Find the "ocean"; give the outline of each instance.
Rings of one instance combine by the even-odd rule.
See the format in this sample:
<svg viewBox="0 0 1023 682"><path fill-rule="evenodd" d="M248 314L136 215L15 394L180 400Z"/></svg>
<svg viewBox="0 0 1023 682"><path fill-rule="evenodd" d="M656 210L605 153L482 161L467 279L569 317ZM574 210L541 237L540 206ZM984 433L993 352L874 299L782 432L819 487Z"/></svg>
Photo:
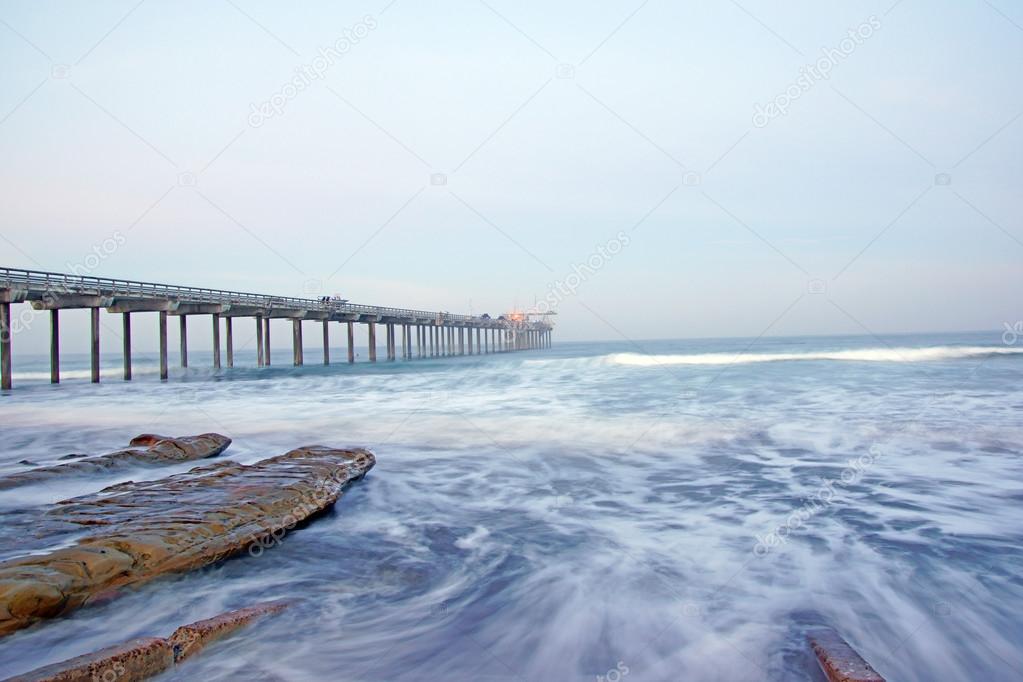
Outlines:
<svg viewBox="0 0 1023 682"><path fill-rule="evenodd" d="M0 471L15 471L68 454L117 450L141 432L186 436L214 430L235 439L223 457L249 463L308 444L367 447L377 455L377 467L347 491L333 511L268 547L200 571L154 581L117 598L0 640L0 672L12 675L139 636L166 636L179 625L258 602L283 598L300 599L294 608L226 639L160 680L659 680L820 680L803 637L816 624L832 625L888 680L1023 680L1023 392L1023 345L994 332L965 334L571 343L555 341L552 349L481 356L354 364L316 364L320 350L310 345L303 368L290 367L290 348L273 349L274 367L256 369L251 347L237 352L237 368L212 371L210 353L192 352L189 370L173 369L169 383L158 382L154 355L136 354L135 382L119 381L119 355L106 357L103 383L89 385L86 357L64 356L65 383L49 386L47 358L15 355L15 391L0 397ZM0 491L0 517L16 518L38 507L128 478L154 478L191 467L185 464ZM9 529L0 533L2 556L18 555L18 535Z"/></svg>

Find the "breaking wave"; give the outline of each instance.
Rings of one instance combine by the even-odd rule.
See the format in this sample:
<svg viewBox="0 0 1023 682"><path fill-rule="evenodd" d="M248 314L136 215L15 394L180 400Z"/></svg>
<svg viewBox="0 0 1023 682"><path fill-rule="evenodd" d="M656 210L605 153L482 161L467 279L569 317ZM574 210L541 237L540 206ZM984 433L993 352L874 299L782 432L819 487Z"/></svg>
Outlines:
<svg viewBox="0 0 1023 682"><path fill-rule="evenodd" d="M970 346L965 347L945 346L922 348L869 348L850 350L822 351L799 353L741 353L658 354L618 353L607 356L611 364L639 366L680 365L724 365L766 362L799 361L906 362L934 361L976 358L1000 355L1023 355L1023 348Z"/></svg>

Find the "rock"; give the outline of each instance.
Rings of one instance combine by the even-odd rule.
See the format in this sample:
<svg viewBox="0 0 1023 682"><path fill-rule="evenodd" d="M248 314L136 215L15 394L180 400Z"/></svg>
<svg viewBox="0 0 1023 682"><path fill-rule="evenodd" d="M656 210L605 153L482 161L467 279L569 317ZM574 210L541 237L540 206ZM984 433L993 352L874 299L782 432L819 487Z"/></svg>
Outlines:
<svg viewBox="0 0 1023 682"><path fill-rule="evenodd" d="M116 680L120 682L137 682L163 672L209 645L260 617L285 610L290 602L276 601L232 611L219 616L180 627L168 638L140 638L51 665L8 679L3 682L94 682L98 680Z"/></svg>
<svg viewBox="0 0 1023 682"><path fill-rule="evenodd" d="M262 550L301 522L331 507L349 483L362 477L376 463L373 454L364 450L342 450L310 445L248 466L226 461L197 467L188 472L153 481L121 483L91 495L62 501L47 513L41 526L51 550L39 550L32 555L0 562L0 636L62 614L94 600L115 595L116 588L143 583L160 575L196 569L257 545Z"/></svg>
<svg viewBox="0 0 1023 682"><path fill-rule="evenodd" d="M829 628L823 628L814 631L808 636L808 640L816 656L822 670L830 682L885 682L884 678L879 674L835 631Z"/></svg>
<svg viewBox="0 0 1023 682"><path fill-rule="evenodd" d="M131 440L129 449L93 457L70 455L61 458L65 463L41 467L0 477L0 489L7 489L45 481L53 477L65 475L79 475L119 468L159 465L196 460L219 455L230 445L231 439L216 433L209 433L196 436L173 438L144 434Z"/></svg>
<svg viewBox="0 0 1023 682"><path fill-rule="evenodd" d="M280 612L291 604L286 601L276 601L229 612L215 617L179 627L168 640L173 646L175 662L179 662L200 652L203 648L228 635L255 619L264 615Z"/></svg>

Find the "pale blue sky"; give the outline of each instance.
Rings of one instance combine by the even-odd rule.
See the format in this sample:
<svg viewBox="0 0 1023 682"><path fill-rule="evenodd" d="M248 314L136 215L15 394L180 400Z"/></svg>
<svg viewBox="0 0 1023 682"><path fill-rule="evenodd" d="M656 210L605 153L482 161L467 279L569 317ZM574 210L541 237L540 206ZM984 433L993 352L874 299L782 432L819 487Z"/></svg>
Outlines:
<svg viewBox="0 0 1023 682"><path fill-rule="evenodd" d="M535 2L481 1L305 3L131 0L124 2L0 2L0 265L61 271L94 265L93 274L294 295L339 293L358 302L493 313L530 305L621 230L631 241L557 305L561 339L644 338L992 329L1019 318L1023 265L1020 180L1023 176L1023 8L1006 0L842 2ZM252 105L270 99L302 67L362 21L373 25L345 55L259 127L250 125ZM798 81L801 70L873 17L877 29L834 62L829 80L812 81L779 117L756 127L753 113ZM43 349L45 325L40 322L15 342L22 349ZM87 257L116 231L125 242L101 259ZM826 294L808 293L810 280L822 280Z"/></svg>

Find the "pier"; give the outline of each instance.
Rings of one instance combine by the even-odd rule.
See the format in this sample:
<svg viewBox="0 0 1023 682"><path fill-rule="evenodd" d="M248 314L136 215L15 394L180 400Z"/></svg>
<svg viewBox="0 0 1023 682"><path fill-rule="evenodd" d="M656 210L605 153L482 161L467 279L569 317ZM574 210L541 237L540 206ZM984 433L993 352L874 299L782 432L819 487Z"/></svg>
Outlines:
<svg viewBox="0 0 1023 682"><path fill-rule="evenodd" d="M19 330L12 323L12 304L29 304L33 311L48 311L50 324L50 380L55 384L60 382L60 310L90 309L91 381L100 381L100 310L122 315L123 379L132 380L132 314L158 313L160 379L168 380L168 317L178 317L181 367L188 367L187 329L190 317L203 316L211 321L214 369L234 366L234 319L247 318L255 330L257 367L271 366L270 319L292 320L293 365L304 365L303 342L304 322L319 323L322 329L323 364L330 364L330 329L337 322L347 341L347 363L355 363L355 325L364 325L369 349L369 362L377 362L377 332L382 331L386 361L497 353L550 348L552 341L552 326L545 316L534 320L529 314L511 314L493 318L486 315L470 315L356 304L343 300L318 300L6 268L0 268L0 389L9 390L13 384L12 336Z"/></svg>

